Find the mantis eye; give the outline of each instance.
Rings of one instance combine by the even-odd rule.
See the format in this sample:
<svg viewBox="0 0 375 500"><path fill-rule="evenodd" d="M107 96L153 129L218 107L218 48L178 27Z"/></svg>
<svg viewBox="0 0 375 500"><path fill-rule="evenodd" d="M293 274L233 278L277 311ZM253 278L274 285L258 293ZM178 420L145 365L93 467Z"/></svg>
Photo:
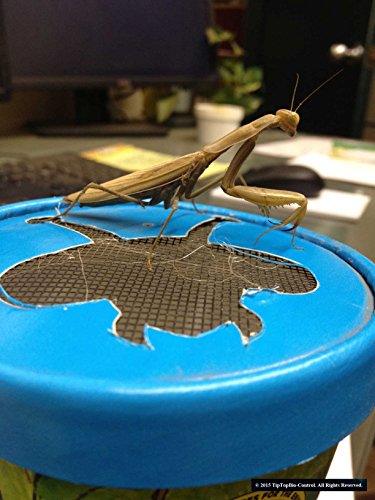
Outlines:
<svg viewBox="0 0 375 500"><path fill-rule="evenodd" d="M297 126L300 120L300 116L295 112L291 113L293 114L293 118L295 119L296 123Z"/></svg>

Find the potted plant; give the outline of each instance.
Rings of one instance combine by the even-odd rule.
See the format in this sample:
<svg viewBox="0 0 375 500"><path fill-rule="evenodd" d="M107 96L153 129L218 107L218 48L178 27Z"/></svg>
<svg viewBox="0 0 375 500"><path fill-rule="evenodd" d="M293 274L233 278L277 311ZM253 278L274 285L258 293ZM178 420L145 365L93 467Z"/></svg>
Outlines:
<svg viewBox="0 0 375 500"><path fill-rule="evenodd" d="M258 67L245 67L243 60L244 50L237 44L234 33L222 29L210 27L206 32L209 43L216 48L217 62L219 77L218 85L212 91L207 101L200 101L195 104L194 110L197 120L199 140L204 144L211 142L238 127L245 115L251 114L257 110L262 101L261 96L254 94L262 87L262 70Z"/></svg>

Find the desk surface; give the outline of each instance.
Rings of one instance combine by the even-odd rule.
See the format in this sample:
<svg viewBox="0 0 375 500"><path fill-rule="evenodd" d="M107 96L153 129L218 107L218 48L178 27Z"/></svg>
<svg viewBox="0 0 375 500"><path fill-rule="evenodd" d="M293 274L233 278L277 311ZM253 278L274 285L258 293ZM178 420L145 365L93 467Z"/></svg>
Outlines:
<svg viewBox="0 0 375 500"><path fill-rule="evenodd" d="M20 135L0 138L0 157L12 153L29 155L35 157L70 152L78 152L83 150L121 142L133 144L137 146L179 156L199 149L195 129L173 129L167 137L111 138L82 137L78 138L48 138L31 135ZM361 192L369 195L372 199L363 217L358 221L352 222L329 219L321 219L306 216L302 226L345 243L359 251L372 260L375 260L375 188L330 181L326 181L327 187L340 190ZM244 164L244 172L248 168L274 164L276 159L257 155L256 148L254 152ZM259 142L264 142L272 140L279 140L286 136L278 131L270 131L260 137ZM210 203L209 197L205 194L196 200L203 203ZM227 152L221 159L226 162L232 157Z"/></svg>

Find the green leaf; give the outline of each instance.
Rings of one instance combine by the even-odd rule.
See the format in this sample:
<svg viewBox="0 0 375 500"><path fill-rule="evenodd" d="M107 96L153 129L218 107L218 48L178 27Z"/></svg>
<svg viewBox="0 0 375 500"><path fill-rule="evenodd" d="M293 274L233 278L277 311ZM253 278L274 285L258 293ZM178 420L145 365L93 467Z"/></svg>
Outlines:
<svg viewBox="0 0 375 500"><path fill-rule="evenodd" d="M116 488L96 487L71 483L44 476L38 481L38 500L76 500L80 498L84 498L88 500L150 500L153 492L152 490L135 490Z"/></svg>
<svg viewBox="0 0 375 500"><path fill-rule="evenodd" d="M34 474L22 468L12 464L0 458L0 488L1 498L4 500L33 500L33 488Z"/></svg>
<svg viewBox="0 0 375 500"><path fill-rule="evenodd" d="M89 492L92 487L83 485L75 484L60 480L45 476L42 476L38 482L37 494L39 499L48 500L56 499L63 500L74 500L81 495ZM91 498L88 495L87 498Z"/></svg>
<svg viewBox="0 0 375 500"><path fill-rule="evenodd" d="M234 40L230 43L233 53L233 55L238 58L243 56L244 55L244 51L242 47L240 47L238 43Z"/></svg>
<svg viewBox="0 0 375 500"><path fill-rule="evenodd" d="M253 82L255 83L250 83L242 85L241 84L238 88L241 94L243 95L255 92L261 88L261 82Z"/></svg>
<svg viewBox="0 0 375 500"><path fill-rule="evenodd" d="M248 96L242 99L242 104L245 109L245 114L250 114L254 112L259 108L263 101L262 97L256 96Z"/></svg>
<svg viewBox="0 0 375 500"><path fill-rule="evenodd" d="M211 100L213 103L222 104L232 104L233 102L233 93L228 91L228 89L224 88L220 88L222 89L218 89L212 97Z"/></svg>
<svg viewBox="0 0 375 500"><path fill-rule="evenodd" d="M241 81L244 76L244 67L242 63L237 61L233 66L234 75L235 79L237 82Z"/></svg>
<svg viewBox="0 0 375 500"><path fill-rule="evenodd" d="M206 29L206 34L209 44L214 45L216 45L225 42L231 42L234 38L234 34L219 27L210 27Z"/></svg>
<svg viewBox="0 0 375 500"><path fill-rule="evenodd" d="M258 81L256 82L261 82L263 78L263 72L261 68L257 67L250 67L246 69L245 73L246 77L246 81L251 82Z"/></svg>
<svg viewBox="0 0 375 500"><path fill-rule="evenodd" d="M219 68L219 72L220 76L224 83L230 84L233 80L233 75L232 71L228 68L224 66L222 66Z"/></svg>
<svg viewBox="0 0 375 500"><path fill-rule="evenodd" d="M198 488L186 489L180 489L170 490L167 497L168 500L225 500L232 499L247 493L250 491L250 480L247 480L238 482Z"/></svg>

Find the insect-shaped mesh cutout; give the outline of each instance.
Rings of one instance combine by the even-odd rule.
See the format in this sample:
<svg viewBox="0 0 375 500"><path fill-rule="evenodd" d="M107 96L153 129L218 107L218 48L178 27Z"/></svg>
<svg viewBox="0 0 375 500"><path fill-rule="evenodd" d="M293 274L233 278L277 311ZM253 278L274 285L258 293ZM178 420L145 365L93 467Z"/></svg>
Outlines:
<svg viewBox="0 0 375 500"><path fill-rule="evenodd" d="M217 244L208 244L207 239L218 220L195 227L186 238L163 237L157 245L153 261L154 272L148 272L146 265L146 255L155 238L126 240L102 230L68 223L58 223L78 231L91 239L93 243L28 260L12 268L2 276L1 284L9 295L20 302L43 306L82 302L106 298L111 300L122 313L117 323L117 334L134 343L144 343L144 328L145 324L178 334L195 336L229 321L235 322L245 338L255 335L263 329L261 319L254 313L241 306L240 301L243 290L248 288L273 289L280 293L306 293L316 289L317 283L312 273L305 268L280 257L253 250L246 251Z"/></svg>

